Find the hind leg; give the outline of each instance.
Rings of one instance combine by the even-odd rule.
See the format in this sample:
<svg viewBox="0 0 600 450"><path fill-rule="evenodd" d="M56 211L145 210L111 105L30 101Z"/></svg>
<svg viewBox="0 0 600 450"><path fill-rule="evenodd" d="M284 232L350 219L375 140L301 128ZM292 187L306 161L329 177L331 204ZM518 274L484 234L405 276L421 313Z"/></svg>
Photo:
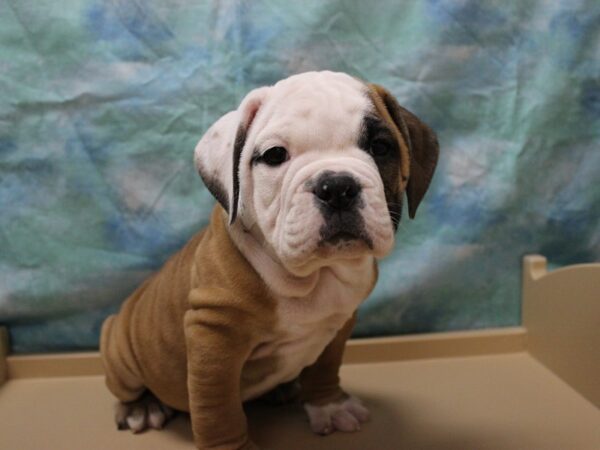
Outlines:
<svg viewBox="0 0 600 450"><path fill-rule="evenodd" d="M134 433L138 433L143 431L148 428L157 429L161 429L174 415L176 411L159 401L150 391L146 391L139 399L131 402L120 402L116 405L115 418L119 430L129 429Z"/></svg>
<svg viewBox="0 0 600 450"><path fill-rule="evenodd" d="M173 416L173 410L159 401L144 385L142 379L136 371L137 362L120 328L114 324L120 318L113 314L105 320L101 333L100 347L103 365L106 377L106 384L111 393L120 400L115 409L115 418L118 429L130 429L135 433L140 432L149 427L159 429Z"/></svg>
<svg viewBox="0 0 600 450"><path fill-rule="evenodd" d="M269 405L276 406L284 405L295 401L299 399L301 388L298 379L286 383L280 384L270 391L260 397L258 400Z"/></svg>

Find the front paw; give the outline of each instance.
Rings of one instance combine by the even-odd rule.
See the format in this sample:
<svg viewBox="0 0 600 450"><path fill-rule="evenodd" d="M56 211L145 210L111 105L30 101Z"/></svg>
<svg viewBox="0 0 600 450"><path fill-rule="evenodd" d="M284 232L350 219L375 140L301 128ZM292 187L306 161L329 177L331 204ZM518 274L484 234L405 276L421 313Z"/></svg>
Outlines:
<svg viewBox="0 0 600 450"><path fill-rule="evenodd" d="M318 406L307 403L303 405L308 415L312 431L321 435L328 435L336 430L344 432L351 432L360 430L360 424L369 420L370 414L367 408L361 402L358 398L351 396L342 401Z"/></svg>

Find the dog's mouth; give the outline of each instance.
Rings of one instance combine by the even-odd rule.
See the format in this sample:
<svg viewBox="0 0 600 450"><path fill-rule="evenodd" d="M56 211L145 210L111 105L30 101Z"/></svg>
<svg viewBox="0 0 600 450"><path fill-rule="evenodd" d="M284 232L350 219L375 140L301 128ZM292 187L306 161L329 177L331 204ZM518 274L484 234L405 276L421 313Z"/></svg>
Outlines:
<svg viewBox="0 0 600 450"><path fill-rule="evenodd" d="M365 230L364 225L360 217L344 217L342 215L331 219L324 224L320 231L320 235L319 248L326 247L330 249L336 249L341 250L366 246L366 247L373 250L373 244L372 240Z"/></svg>
<svg viewBox="0 0 600 450"><path fill-rule="evenodd" d="M342 257L342 258L351 257L356 257L367 253L373 249L373 246L370 238L362 233L357 233L346 231L340 231L332 234L330 237L320 240L316 253L318 257L326 259Z"/></svg>
<svg viewBox="0 0 600 450"><path fill-rule="evenodd" d="M344 241L350 241L354 240L361 239L361 237L353 233L346 231L341 231L339 232L334 234L325 241L326 243L334 245Z"/></svg>
<svg viewBox="0 0 600 450"><path fill-rule="evenodd" d="M353 241L361 241L365 243L369 248L372 248L372 244L370 238L363 233L356 233L348 231L340 231L330 235L329 237L321 239L319 245L322 246L328 245L333 246L342 245L346 243L350 243Z"/></svg>

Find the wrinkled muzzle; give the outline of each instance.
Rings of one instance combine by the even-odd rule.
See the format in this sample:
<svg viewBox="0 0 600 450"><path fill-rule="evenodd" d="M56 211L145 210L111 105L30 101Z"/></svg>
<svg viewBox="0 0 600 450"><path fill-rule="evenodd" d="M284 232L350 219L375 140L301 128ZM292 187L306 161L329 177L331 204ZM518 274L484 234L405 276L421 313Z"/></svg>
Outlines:
<svg viewBox="0 0 600 450"><path fill-rule="evenodd" d="M276 252L283 263L291 269L307 264L319 259L327 260L358 257L367 254L372 254L377 257L383 257L392 249L394 241L394 230L387 207L383 186L376 170L367 164L354 158L342 158L338 157L334 160L316 162L303 167L287 184L282 213L283 219L278 223L273 244Z"/></svg>

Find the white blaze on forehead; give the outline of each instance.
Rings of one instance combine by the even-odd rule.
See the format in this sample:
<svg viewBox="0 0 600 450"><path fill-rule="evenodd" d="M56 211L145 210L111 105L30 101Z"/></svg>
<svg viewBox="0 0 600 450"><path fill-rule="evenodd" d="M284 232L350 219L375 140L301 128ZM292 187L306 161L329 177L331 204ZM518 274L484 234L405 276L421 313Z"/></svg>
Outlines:
<svg viewBox="0 0 600 450"><path fill-rule="evenodd" d="M310 72L285 79L273 86L268 99L257 117L255 131L251 137L261 150L268 148L270 139L274 137L284 140L279 145L285 143L294 154L312 150L330 150L341 149L351 145L355 146L365 113L370 107L364 84L358 80L345 74L330 72Z"/></svg>

